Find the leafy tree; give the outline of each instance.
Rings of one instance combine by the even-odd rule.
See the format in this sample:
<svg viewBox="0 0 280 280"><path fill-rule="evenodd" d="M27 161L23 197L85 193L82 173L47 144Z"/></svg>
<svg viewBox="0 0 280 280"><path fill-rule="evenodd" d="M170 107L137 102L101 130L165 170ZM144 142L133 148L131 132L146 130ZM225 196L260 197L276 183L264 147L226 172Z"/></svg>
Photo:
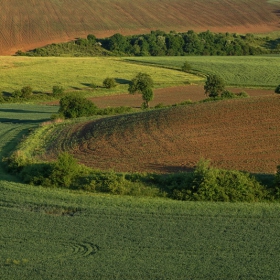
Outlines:
<svg viewBox="0 0 280 280"><path fill-rule="evenodd" d="M216 75L211 74L209 75L208 75L204 86L205 94L209 96L210 97L216 97L222 92L225 90L225 84L222 78Z"/></svg>
<svg viewBox="0 0 280 280"><path fill-rule="evenodd" d="M128 90L130 94L134 94L137 92L141 93L142 94L142 98L144 101L145 107L147 108L149 107L149 103L153 98L153 93L152 88L154 83L150 75L146 73L141 73L141 72L137 74L135 78L133 78L129 86Z"/></svg>
<svg viewBox="0 0 280 280"><path fill-rule="evenodd" d="M115 79L111 78L106 78L105 80L104 78L103 85L104 87L110 89L108 88L112 88L116 86L116 84Z"/></svg>
<svg viewBox="0 0 280 280"><path fill-rule="evenodd" d="M71 96L66 96L61 99L60 100L60 107L58 112L66 118L74 118L93 115L96 113L97 107L94 103L87 99L82 97L73 96L69 95Z"/></svg>
<svg viewBox="0 0 280 280"><path fill-rule="evenodd" d="M280 94L280 84L276 87L275 92L275 93Z"/></svg>

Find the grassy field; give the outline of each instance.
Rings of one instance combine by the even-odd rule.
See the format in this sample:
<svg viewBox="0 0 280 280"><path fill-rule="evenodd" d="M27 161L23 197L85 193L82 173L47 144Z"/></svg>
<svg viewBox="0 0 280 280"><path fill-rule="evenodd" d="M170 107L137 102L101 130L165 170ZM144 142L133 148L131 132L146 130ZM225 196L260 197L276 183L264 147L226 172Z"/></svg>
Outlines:
<svg viewBox="0 0 280 280"><path fill-rule="evenodd" d="M185 61L187 61L192 65L192 70L205 74L217 74L223 78L228 86L272 88L274 89L280 82L280 55L276 56L244 56L240 57L238 56L233 57L201 56L193 57L195 56L187 57L149 57L127 58L127 60L131 60L134 62L153 64L180 69Z"/></svg>
<svg viewBox="0 0 280 280"><path fill-rule="evenodd" d="M102 196L51 189L45 189L0 181L0 211L1 217L0 228L0 279L159 279L277 279L280 267L278 260L280 254L279 241L280 219L278 214L280 209L278 204L241 204L219 203L185 203L159 199Z"/></svg>
<svg viewBox="0 0 280 280"><path fill-rule="evenodd" d="M155 87L164 87L183 84L187 81L195 82L203 80L194 75L184 73L179 71L161 68L152 67L148 65L141 65L136 67L130 63L117 58L52 58L6 57L0 57L0 67L1 91L11 92L24 86L28 85L32 87L34 91L51 92L54 85L62 85L67 91L82 90L87 91L89 95L95 96L119 92L128 92L128 82L139 72L145 72L151 75L155 82ZM92 82L102 87L103 80L108 77L116 79L118 86L112 90L106 90L100 89L95 91L91 91L89 86Z"/></svg>

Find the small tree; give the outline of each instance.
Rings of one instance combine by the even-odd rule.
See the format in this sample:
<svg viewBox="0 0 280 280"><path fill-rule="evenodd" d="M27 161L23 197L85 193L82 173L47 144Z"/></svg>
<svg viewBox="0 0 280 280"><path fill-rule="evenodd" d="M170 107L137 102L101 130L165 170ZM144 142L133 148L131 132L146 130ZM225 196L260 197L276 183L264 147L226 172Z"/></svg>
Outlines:
<svg viewBox="0 0 280 280"><path fill-rule="evenodd" d="M209 96L210 97L215 97L219 96L219 94L225 90L225 84L222 78L216 75L210 74L212 75L207 76L207 78L204 86L205 94Z"/></svg>
<svg viewBox="0 0 280 280"><path fill-rule="evenodd" d="M109 89L115 87L116 85L115 79L111 78L106 78L105 80L104 78L103 85L104 87Z"/></svg>
<svg viewBox="0 0 280 280"><path fill-rule="evenodd" d="M144 107L147 108L149 107L149 103L153 98L153 92L152 88L154 83L150 75L146 73L141 73L141 72L137 74L135 78L132 79L130 84L128 90L130 94L134 94L137 92L141 93L142 94L142 98L144 101Z"/></svg>
<svg viewBox="0 0 280 280"><path fill-rule="evenodd" d="M191 65L186 61L185 61L181 69L183 72L189 72L191 69Z"/></svg>
<svg viewBox="0 0 280 280"><path fill-rule="evenodd" d="M276 87L275 92L275 93L280 94L280 84Z"/></svg>

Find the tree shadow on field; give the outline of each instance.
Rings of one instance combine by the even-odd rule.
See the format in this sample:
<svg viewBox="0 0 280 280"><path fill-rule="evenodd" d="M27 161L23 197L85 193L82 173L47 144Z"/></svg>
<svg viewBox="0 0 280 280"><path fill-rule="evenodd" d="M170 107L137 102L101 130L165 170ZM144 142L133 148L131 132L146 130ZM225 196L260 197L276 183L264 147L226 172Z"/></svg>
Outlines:
<svg viewBox="0 0 280 280"><path fill-rule="evenodd" d="M115 81L119 84L130 84L131 81L126 79L116 78L115 77Z"/></svg>
<svg viewBox="0 0 280 280"><path fill-rule="evenodd" d="M194 170L194 168L193 167L183 166L169 166L167 165L157 164L152 163L148 165L148 168L154 170L155 172L166 173L171 173L188 172L193 172Z"/></svg>
<svg viewBox="0 0 280 280"><path fill-rule="evenodd" d="M30 110L14 109L4 109L0 108L0 114L1 112L8 113L15 113L13 114L20 113L42 113L42 111L34 111Z"/></svg>
<svg viewBox="0 0 280 280"><path fill-rule="evenodd" d="M49 118L45 119L35 120L26 120L26 119L24 120L20 119L4 118L0 118L0 123L5 123L22 124L36 124L48 121L50 120Z"/></svg>

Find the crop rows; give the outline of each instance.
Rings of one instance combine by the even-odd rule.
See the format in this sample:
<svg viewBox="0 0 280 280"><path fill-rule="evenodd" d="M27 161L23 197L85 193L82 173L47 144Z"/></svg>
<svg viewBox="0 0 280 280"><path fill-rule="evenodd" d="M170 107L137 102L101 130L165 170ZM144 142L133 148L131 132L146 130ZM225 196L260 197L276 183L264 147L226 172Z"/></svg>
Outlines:
<svg viewBox="0 0 280 280"><path fill-rule="evenodd" d="M138 198L101 196L45 189L17 184L0 182L1 197L0 202L1 225L0 238L0 277L4 279L39 279L43 278L62 279L87 279L91 278L124 279L146 279L195 278L214 279L226 277L230 279L273 278L277 276L279 271L279 206L275 204L257 204L251 205L239 204L183 203L160 199L155 200ZM55 211L43 211L49 207L54 210L78 206L79 210L71 215L55 214Z"/></svg>

